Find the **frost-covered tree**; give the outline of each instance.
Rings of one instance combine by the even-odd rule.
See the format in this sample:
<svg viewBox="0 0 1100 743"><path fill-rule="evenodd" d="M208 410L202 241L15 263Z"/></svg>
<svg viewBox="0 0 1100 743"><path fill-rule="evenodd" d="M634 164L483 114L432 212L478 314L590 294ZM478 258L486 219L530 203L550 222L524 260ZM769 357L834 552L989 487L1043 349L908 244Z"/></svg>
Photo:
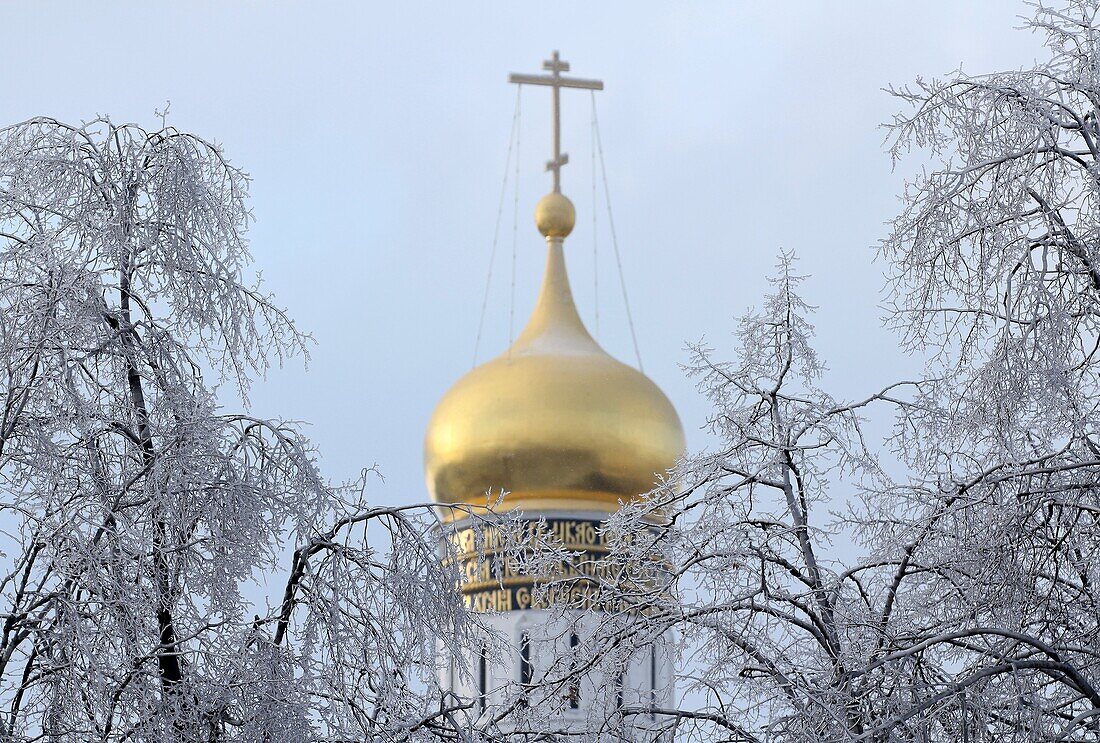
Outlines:
<svg viewBox="0 0 1100 743"><path fill-rule="evenodd" d="M454 578L440 567L431 521L410 510L370 507L359 487L331 487L319 476L310 446L293 425L220 409L210 380L234 382L243 394L270 361L304 353L307 341L282 309L247 280L247 177L213 144L168 126L153 132L103 119L77 126L36 118L0 131L0 511L4 568L0 580L0 741L147 741L476 740L465 706L432 686L435 643L463 643L469 622L452 589ZM266 570L277 587L265 606L246 601L243 588Z"/></svg>
<svg viewBox="0 0 1100 743"><path fill-rule="evenodd" d="M669 523L647 544L624 540L627 559L657 550L667 558L678 601L638 596L639 605L685 639L683 686L699 700L656 716L678 739L818 741L1096 741L1100 735L1100 179L1100 3L1084 0L1056 8L1036 4L1030 27L1046 35L1050 58L1029 70L975 76L961 73L893 91L908 109L890 124L892 155L933 159L906 189L903 209L880 250L890 276L890 320L915 358L928 360L921 380L885 389L853 404L838 401L821 389L805 313L786 263L761 312L742 323L738 361L720 363L709 349L697 349L693 369L713 405L717 448L688 458L675 473L679 486L660 489L609 525L620 534L642 533L638 518L664 515ZM876 408L897 418L887 441L868 440L861 420Z"/></svg>
<svg viewBox="0 0 1100 743"><path fill-rule="evenodd" d="M897 664L874 664L899 646L886 631L893 598L881 563L842 561L837 549L860 533L855 521L829 515L840 487L851 495L884 490L890 483L864 433L863 414L876 405L905 411L916 383L898 383L858 401L840 402L819 386L824 366L812 348L811 310L800 297L792 257L783 255L773 287L759 311L743 318L738 333L738 361L720 362L712 349L695 345L690 370L715 409L709 424L719 443L711 450L690 456L678 466L668 484L622 511L607 524L623 566L654 566L637 584L654 587L625 597L647 621L649 634L678 636L685 651L679 683L686 702L680 708L651 710L642 704L629 712L671 740L792 741L901 740L883 736L911 707L911 698L898 694ZM647 639L635 629L623 637ZM663 524L644 530L642 523Z"/></svg>
<svg viewBox="0 0 1100 743"><path fill-rule="evenodd" d="M880 550L902 555L906 580L918 584L899 598L899 611L919 619L925 635L909 658L918 668L923 658L938 655L951 673L941 679L942 692L965 700L977 732L997 740L1096 740L1100 735L1100 395L1100 27L1096 0L1082 0L1058 7L1037 4L1029 27L1045 35L1050 58L1029 70L973 76L962 74L894 91L908 107L891 125L895 158L917 149L935 159L933 167L907 187L904 206L881 250L892 276L892 319L910 348L932 355L929 376L939 381L925 390L913 415L902 422L896 444L920 479L886 494L877 507L893 510L893 520L881 524Z"/></svg>
<svg viewBox="0 0 1100 743"><path fill-rule="evenodd" d="M839 401L820 387L823 367L811 345L810 308L800 299L790 260L785 257L762 310L741 321L737 362L720 362L712 350L696 346L690 369L715 408L709 424L719 444L682 461L668 484L623 510L607 523L613 557L628 579L607 581L600 590L631 608L635 622L621 621L597 650L611 663L663 635L681 639L681 705L665 710L638 703L622 711L638 725L677 741L776 741L838 743L845 741L1087 741L1098 736L1096 655L1099 619L1092 557L1100 534L1094 521L1065 519L1050 499L1074 503L1078 511L1095 512L1075 486L1051 477L1049 462L1012 460L958 481L946 470L886 472L881 461L891 450L866 432L865 417L886 413L897 417L896 451L903 456L924 445L918 430L932 413L942 420L941 378L897 383L855 402Z"/></svg>

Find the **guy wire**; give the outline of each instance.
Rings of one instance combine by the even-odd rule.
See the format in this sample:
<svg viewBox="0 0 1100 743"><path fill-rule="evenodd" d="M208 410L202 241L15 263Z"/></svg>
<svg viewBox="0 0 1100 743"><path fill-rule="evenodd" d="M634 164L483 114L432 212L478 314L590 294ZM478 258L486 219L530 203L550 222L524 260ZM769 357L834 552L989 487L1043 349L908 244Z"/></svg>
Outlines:
<svg viewBox="0 0 1100 743"><path fill-rule="evenodd" d="M493 235L490 257L481 306L473 357L472 368L477 366L479 350L487 308L493 269L498 246L499 232L508 178L514 147L517 144L520 112L520 92L523 86L517 86L516 100L508 146Z"/></svg>
<svg viewBox="0 0 1100 743"><path fill-rule="evenodd" d="M596 142L604 188L604 194L607 210L610 230L620 285L629 327L639 370L644 372L637 337L630 307L614 222L601 138L596 111L595 97L593 92L592 101L593 122L595 126Z"/></svg>

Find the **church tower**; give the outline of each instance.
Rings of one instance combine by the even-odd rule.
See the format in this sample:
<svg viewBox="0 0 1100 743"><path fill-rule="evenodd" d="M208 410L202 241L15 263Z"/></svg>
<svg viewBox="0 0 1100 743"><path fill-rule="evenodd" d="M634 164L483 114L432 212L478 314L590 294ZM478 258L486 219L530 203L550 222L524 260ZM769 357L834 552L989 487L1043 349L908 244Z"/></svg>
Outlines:
<svg viewBox="0 0 1100 743"><path fill-rule="evenodd" d="M424 456L427 487L449 526L448 536L460 563L463 599L510 643L505 662L485 651L460 663L444 658L442 685L475 704L475 712L524 694L524 687L586 659L577 657L600 630L602 607L593 606L561 612L533 584L533 578L491 564L496 545L482 518L488 506L534 527L540 523L569 550L596 560L605 552L600 523L623 504L649 491L684 452L684 434L676 411L661 390L643 373L609 356L588 333L575 307L566 268L565 243L575 224L575 207L561 192L561 168L569 159L560 150L560 92L562 88L602 89L601 82L562 77L570 67L555 54L544 66L549 76L512 75L512 83L551 86L553 97L553 190L538 202L534 220L547 245L547 262L540 294L528 324L510 348L460 379L439 402L426 433ZM581 730L597 703L661 708L670 702L672 669L668 653L656 646L638 654L612 678L591 677L557 697L554 712L562 729ZM505 492L503 499L486 496Z"/></svg>

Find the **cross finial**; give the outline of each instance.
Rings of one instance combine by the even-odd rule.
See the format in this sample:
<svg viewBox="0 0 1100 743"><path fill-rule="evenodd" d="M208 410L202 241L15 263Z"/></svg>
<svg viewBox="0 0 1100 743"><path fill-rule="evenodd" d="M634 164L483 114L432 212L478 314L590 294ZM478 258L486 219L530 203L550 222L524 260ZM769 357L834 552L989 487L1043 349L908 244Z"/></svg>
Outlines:
<svg viewBox="0 0 1100 743"><path fill-rule="evenodd" d="M560 60L559 51L555 49L552 54L552 58L543 62L543 69L551 71L556 76L558 76L560 72L568 72L570 69L569 63L564 61Z"/></svg>
<svg viewBox="0 0 1100 743"><path fill-rule="evenodd" d="M550 71L551 75L536 75L510 74L509 81L513 83L550 86L552 90L553 156L545 168L553 173L554 192L560 193L560 168L568 162L568 155L561 152L560 133L560 88L577 88L595 90L603 90L603 81L561 77L561 73L570 71L569 63L560 59L559 52L555 49L551 59L543 62L543 69Z"/></svg>

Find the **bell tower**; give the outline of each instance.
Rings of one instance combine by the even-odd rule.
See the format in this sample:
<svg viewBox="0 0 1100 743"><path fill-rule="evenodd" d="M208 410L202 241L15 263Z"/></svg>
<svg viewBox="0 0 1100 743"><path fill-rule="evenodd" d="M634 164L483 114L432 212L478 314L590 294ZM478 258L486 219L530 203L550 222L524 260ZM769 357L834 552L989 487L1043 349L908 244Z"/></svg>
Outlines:
<svg viewBox="0 0 1100 743"><path fill-rule="evenodd" d="M595 670L576 682L565 682L549 696L527 696L529 690L584 666L611 608L584 596L585 575L597 579L601 557L607 554L601 523L624 504L651 490L684 452L684 434L676 411L661 390L641 372L609 356L589 334L576 309L566 269L565 241L575 226L575 207L561 191L561 171L569 156L561 152L560 99L562 88L603 90L601 81L563 77L570 67L556 52L543 65L549 75L510 75L513 84L550 86L553 98L552 189L536 206L535 223L547 246L546 268L538 301L526 327L508 350L462 377L440 400L425 435L424 457L427 487L446 524L451 556L459 562L463 599L509 643L504 662L487 650L464 660L444 659L442 685L473 704L475 713L505 704L543 705L562 730L580 732L597 716L613 714L615 709L666 707L672 692L670 655L660 642L641 650L608 679ZM570 586L566 612L538 579L496 558L507 540L491 526L496 517L506 517L514 540L517 527L533 544L548 538L573 557L560 562L561 584Z"/></svg>

